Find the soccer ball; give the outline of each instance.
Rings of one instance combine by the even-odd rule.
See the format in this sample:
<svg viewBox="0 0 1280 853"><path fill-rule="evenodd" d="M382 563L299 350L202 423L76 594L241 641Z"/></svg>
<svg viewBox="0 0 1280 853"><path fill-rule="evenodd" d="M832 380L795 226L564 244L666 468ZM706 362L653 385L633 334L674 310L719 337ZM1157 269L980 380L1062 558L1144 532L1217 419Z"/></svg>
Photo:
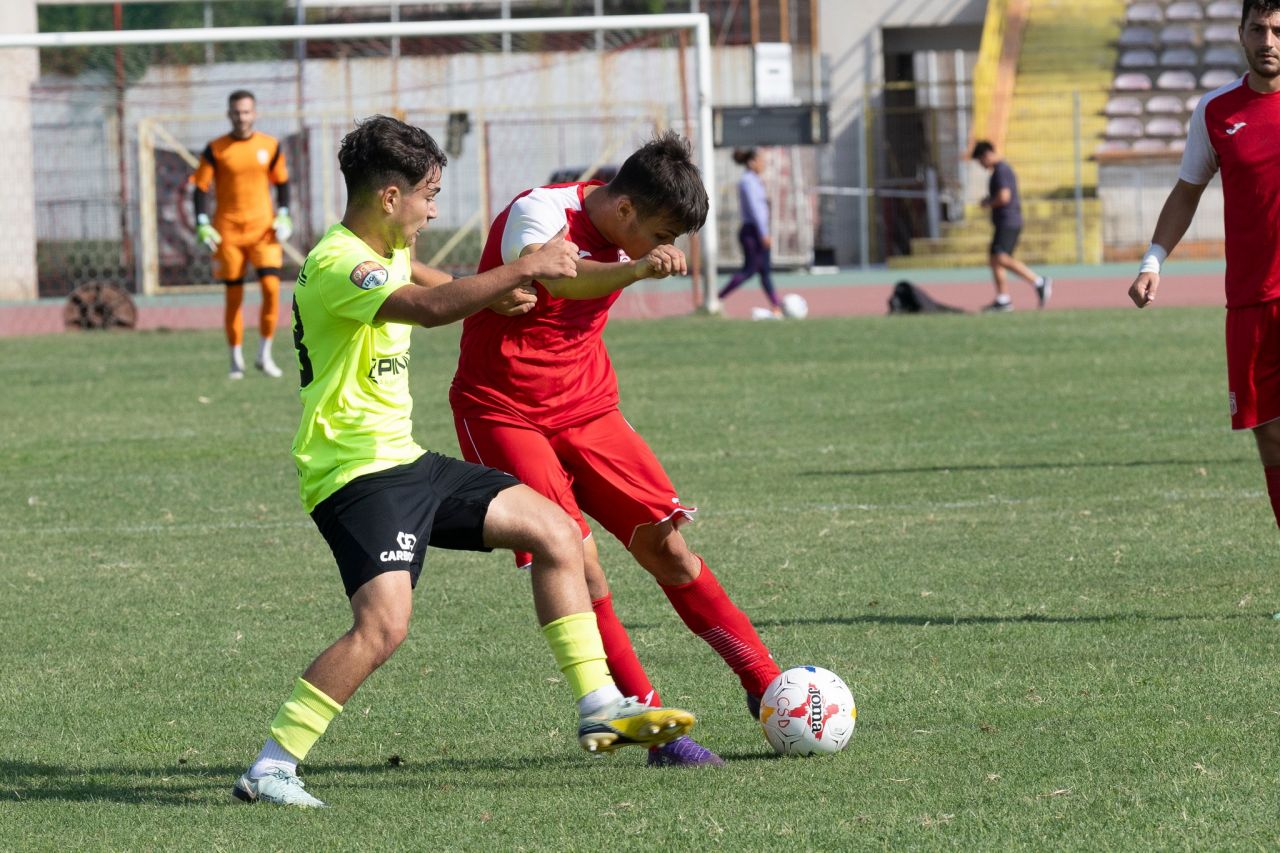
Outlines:
<svg viewBox="0 0 1280 853"><path fill-rule="evenodd" d="M788 293L782 297L782 307L784 315L789 318L796 319L803 319L808 315L809 309L808 303L801 295L794 293Z"/></svg>
<svg viewBox="0 0 1280 853"><path fill-rule="evenodd" d="M848 744L855 727L857 710L853 695L842 679L828 670L814 666L801 666L784 671L769 684L761 698L760 719L767 740L778 754L803 756L839 752Z"/></svg>

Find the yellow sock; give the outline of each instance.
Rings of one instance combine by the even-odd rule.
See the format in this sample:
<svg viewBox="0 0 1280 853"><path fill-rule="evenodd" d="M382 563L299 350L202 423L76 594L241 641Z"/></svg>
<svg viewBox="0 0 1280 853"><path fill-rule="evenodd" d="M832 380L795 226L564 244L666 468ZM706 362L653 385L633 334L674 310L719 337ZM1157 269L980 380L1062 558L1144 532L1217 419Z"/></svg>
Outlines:
<svg viewBox="0 0 1280 853"><path fill-rule="evenodd" d="M606 663L606 656L594 612L588 611L566 616L548 623L542 630L550 646L558 667L568 678L575 701L600 688L613 686L613 681Z"/></svg>
<svg viewBox="0 0 1280 853"><path fill-rule="evenodd" d="M270 733L278 744L301 762L314 744L326 730L329 724L342 710L342 706L299 676L289 699L280 708L271 725Z"/></svg>

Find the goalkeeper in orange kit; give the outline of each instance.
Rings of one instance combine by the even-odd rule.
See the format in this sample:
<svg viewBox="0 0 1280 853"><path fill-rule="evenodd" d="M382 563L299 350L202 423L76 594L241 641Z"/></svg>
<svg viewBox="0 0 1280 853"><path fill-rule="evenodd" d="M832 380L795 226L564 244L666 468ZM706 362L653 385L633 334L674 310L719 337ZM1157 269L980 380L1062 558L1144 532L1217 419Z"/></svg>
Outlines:
<svg viewBox="0 0 1280 853"><path fill-rule="evenodd" d="M224 323L230 354L229 379L240 379L244 376L242 304L246 261L256 269L261 291L260 342L255 366L267 376L280 377L282 372L272 358L271 343L277 323L281 269L283 262L282 242L293 234L289 206L288 170L279 140L254 130L256 103L253 93L238 89L229 96L228 116L233 130L205 146L190 182L195 186L196 237L213 253L213 275L226 285ZM211 184L215 190L215 209L210 219L207 197ZM270 187L275 185L277 192L276 206L272 204Z"/></svg>

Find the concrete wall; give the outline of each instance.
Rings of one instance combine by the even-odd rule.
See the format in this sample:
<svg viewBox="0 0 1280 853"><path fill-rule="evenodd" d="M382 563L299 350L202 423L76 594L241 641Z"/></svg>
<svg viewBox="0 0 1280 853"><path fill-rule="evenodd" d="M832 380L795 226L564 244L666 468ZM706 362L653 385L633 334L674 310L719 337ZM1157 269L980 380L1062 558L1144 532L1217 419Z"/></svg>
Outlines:
<svg viewBox="0 0 1280 853"><path fill-rule="evenodd" d="M863 173L862 153L866 136L865 115L868 93L883 84L883 30L887 28L925 28L981 25L985 15L988 0L820 0L821 43L829 97L832 145L821 157L819 179L822 184L860 188L867 177ZM858 236L862 227L863 202L846 196L830 204L827 233L836 251L836 263L852 264L858 261Z"/></svg>
<svg viewBox="0 0 1280 853"><path fill-rule="evenodd" d="M5 163L5 207L0 223L0 291L0 300L32 299L37 293L34 220L34 179L29 90L38 73L37 50L7 50L0 58L0 98L6 105L6 121L0 125L0 147ZM0 5L0 33L35 33L37 24L35 0L4 0Z"/></svg>

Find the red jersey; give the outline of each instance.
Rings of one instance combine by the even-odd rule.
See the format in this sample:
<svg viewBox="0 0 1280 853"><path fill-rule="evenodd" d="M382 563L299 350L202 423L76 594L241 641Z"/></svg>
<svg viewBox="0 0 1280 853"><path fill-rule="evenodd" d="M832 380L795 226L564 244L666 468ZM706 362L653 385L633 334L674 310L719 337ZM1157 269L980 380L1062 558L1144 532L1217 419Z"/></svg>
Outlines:
<svg viewBox="0 0 1280 853"><path fill-rule="evenodd" d="M1226 260L1225 290L1227 308L1247 307L1280 298L1280 241L1275 233L1280 226L1280 157L1276 157L1276 141L1280 136L1280 93L1260 94L1247 85L1247 75L1204 96L1194 110L1178 178L1201 187L1209 182L1220 168L1222 177Z"/></svg>
<svg viewBox="0 0 1280 853"><path fill-rule="evenodd" d="M458 368L450 390L450 402L456 416L503 421L548 432L584 423L618 407L617 381L602 337L609 309L621 292L591 299L566 299L553 296L539 281L534 283L539 294L536 306L526 314L510 317L485 309L464 320ZM608 242L594 227L583 208L583 190L599 181L542 187L523 192L493 221L478 269L479 273L516 260L525 246L547 242L567 223L567 239L578 245L580 256L605 264L629 260L620 248Z"/></svg>

